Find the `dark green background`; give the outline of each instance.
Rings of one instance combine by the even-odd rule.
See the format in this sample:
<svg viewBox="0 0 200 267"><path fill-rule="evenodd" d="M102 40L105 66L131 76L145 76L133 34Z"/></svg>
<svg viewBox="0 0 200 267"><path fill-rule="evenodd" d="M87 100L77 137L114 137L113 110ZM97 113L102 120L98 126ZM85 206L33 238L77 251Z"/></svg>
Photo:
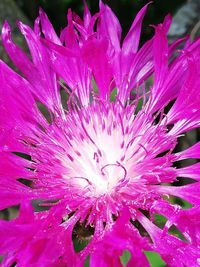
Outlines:
<svg viewBox="0 0 200 267"><path fill-rule="evenodd" d="M63 28L66 24L66 19L67 9L70 8L81 16L83 12L83 0L57 0L59 1L51 0L14 0L21 8L30 20L33 21L37 17L38 13L38 9L40 6L45 10L53 24L57 32L59 33L61 28ZM150 5L147 13L145 17L143 31L142 40L144 41L149 38L152 34L153 30L151 27L144 27L150 24L156 24L162 22L165 15L168 13L174 14L181 5L187 1L183 0L170 0L166 1L162 0L154 0L152 4ZM123 33L127 32L127 31L130 26L133 19L140 8L150 1L142 0L104 0L103 2L108 4L113 10L118 17L122 25ZM88 0L87 2L93 14L98 11L98 0Z"/></svg>

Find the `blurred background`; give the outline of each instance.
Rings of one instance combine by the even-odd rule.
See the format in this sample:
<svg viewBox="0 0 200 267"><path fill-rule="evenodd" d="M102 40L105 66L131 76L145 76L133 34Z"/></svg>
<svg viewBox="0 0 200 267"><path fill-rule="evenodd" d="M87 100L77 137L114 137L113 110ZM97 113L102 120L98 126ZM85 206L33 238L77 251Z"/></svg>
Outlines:
<svg viewBox="0 0 200 267"><path fill-rule="evenodd" d="M20 20L29 25L33 25L34 20L37 16L39 7L43 8L49 17L57 32L59 34L61 29L66 25L66 19L67 9L70 8L82 17L83 11L83 0L17 0L0 0L0 28L5 19L8 20L12 27L13 31L13 39L25 50L27 50L23 38L19 33L15 25L16 20ZM151 37L153 33L153 28L148 26L148 25L161 23L166 15L169 13L173 16L173 21L168 35L170 43L176 39L189 34L193 40L199 35L200 21L200 0L170 0L166 1L160 0L154 0L150 6L144 20L142 35L141 40L141 44ZM104 0L103 2L109 5L118 17L123 29L123 37L126 34L137 12L149 1L141 0ZM180 144L178 150L182 150L192 145L198 140L200 140L198 131L194 130L186 134L186 138L180 139ZM157 253L145 252L149 260L152 267L162 267L166 266ZM11 209L0 212L0 218L9 219L17 216L18 207L12 207ZM98 0L87 0L88 5L92 13L98 12ZM2 45L0 43L0 58L2 59L12 66L10 61L3 49ZM162 216L156 215L154 223L162 227L166 221ZM189 208L190 204L176 198L171 201L179 204L184 208ZM121 260L125 267L130 256L129 252L125 251ZM84 242L80 243L75 239L74 243L77 251L81 250L85 246ZM174 228L172 234L179 235ZM87 262L85 266L89 266Z"/></svg>

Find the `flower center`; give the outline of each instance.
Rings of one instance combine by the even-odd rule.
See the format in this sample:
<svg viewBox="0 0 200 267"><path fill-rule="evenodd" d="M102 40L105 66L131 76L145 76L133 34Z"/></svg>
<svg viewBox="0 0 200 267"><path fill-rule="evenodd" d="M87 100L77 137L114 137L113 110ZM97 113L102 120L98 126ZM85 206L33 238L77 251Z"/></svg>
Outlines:
<svg viewBox="0 0 200 267"><path fill-rule="evenodd" d="M111 193L113 190L117 189L119 185L126 184L128 177L128 171L129 165L128 160L130 156L130 153L128 145L130 138L129 134L124 132L124 127L128 125L129 121L124 118L119 118L119 112L108 111L108 113L104 110L103 112L95 109L95 110L86 109L87 114L90 119L88 122L83 109L81 127L74 127L71 123L71 130L77 133L71 141L71 147L66 159L62 161L68 171L65 177L67 179L73 180L73 184L86 188L86 187L91 191L93 195L98 196Z"/></svg>
<svg viewBox="0 0 200 267"><path fill-rule="evenodd" d="M104 194L109 193L127 178L127 172L126 168L121 160L123 153L123 149L119 146L118 142L119 138L115 139L118 133L114 132L110 135L104 134L102 133L101 137L96 136L95 145L90 142L83 142L79 145L78 154L80 156L76 157L70 155L71 161L70 163L69 160L67 166L70 171L68 177L74 178L75 183L76 183L82 187L88 187L93 193L96 196Z"/></svg>
<svg viewBox="0 0 200 267"><path fill-rule="evenodd" d="M136 197L141 196L141 188L143 188L143 194L146 194L146 186L149 184L156 184L162 182L171 181L171 164L167 156L162 158L154 158L160 153L170 148L173 141L169 135L166 135L166 130L164 126L160 125L156 125L146 116L144 112L135 116L130 107L126 108L121 108L117 103L107 106L97 104L81 110L81 114L69 116L67 122L69 126L67 134L68 140L67 157L60 159L67 172L62 176L78 190L79 194L97 198L103 195L108 195L113 196L119 194L132 194L135 192ZM161 169L166 167L166 177L161 177Z"/></svg>

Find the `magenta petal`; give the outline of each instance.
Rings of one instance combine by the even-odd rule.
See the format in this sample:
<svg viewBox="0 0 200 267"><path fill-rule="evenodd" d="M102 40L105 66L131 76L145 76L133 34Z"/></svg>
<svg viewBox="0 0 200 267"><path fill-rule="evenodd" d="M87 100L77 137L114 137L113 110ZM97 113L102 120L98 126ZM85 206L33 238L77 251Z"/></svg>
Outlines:
<svg viewBox="0 0 200 267"><path fill-rule="evenodd" d="M6 22L5 22L2 29L2 41L5 48L7 52L11 59L14 63L19 69L20 71L24 72L25 75L29 75L30 72L34 73L35 71L35 69L33 65L29 59L22 50L13 43L11 37L11 29L8 23Z"/></svg>
<svg viewBox="0 0 200 267"><path fill-rule="evenodd" d="M181 177L186 177L199 181L200 179L200 163L197 163L190 166L178 169L177 170L177 175Z"/></svg>
<svg viewBox="0 0 200 267"><path fill-rule="evenodd" d="M91 69L93 74L99 90L99 94L102 99L108 99L109 92L111 91L112 87L112 75L111 66L108 60L108 55L106 55L105 51L107 50L108 46L108 42L105 40L92 40L85 43L85 44L82 50L82 56L86 63L88 64Z"/></svg>
<svg viewBox="0 0 200 267"><path fill-rule="evenodd" d="M185 150L176 154L177 158L177 160L181 160L189 158L200 158L200 142L197 142L197 143Z"/></svg>
<svg viewBox="0 0 200 267"><path fill-rule="evenodd" d="M156 105L157 102L162 102L164 87L164 83L166 79L168 72L168 56L169 58L168 49L168 43L166 35L165 27L162 25L156 26L156 30L153 42L153 51L155 70L155 80L154 85L152 89L152 100L154 104L152 105ZM154 109L156 109L155 106Z"/></svg>
<svg viewBox="0 0 200 267"><path fill-rule="evenodd" d="M92 267L99 266L103 267L114 266L122 266L120 261L120 257L125 249L130 251L131 255L131 258L127 266L142 266L146 267L150 266L145 256L142 251L142 249L149 249L147 239L139 237L139 233L129 224L130 213L125 210L122 215L118 219L114 226L105 233L104 239L97 244L96 243L96 248L94 252L91 256L90 263Z"/></svg>
<svg viewBox="0 0 200 267"><path fill-rule="evenodd" d="M65 27L64 35L65 45L67 48L75 50L78 49L78 37L75 30L72 19L72 12L69 8L67 18L68 20L68 24L66 28Z"/></svg>
<svg viewBox="0 0 200 267"><path fill-rule="evenodd" d="M141 215L139 215L139 220L141 223L143 225L150 235L153 241L153 248L160 253L162 257L169 266L175 267L177 266L177 262L179 262L179 266L183 267L186 266L198 266L197 264L200 253L199 251L194 248L196 247L192 245L194 244L189 244L169 234L162 235L162 230L161 230L156 226L149 221L145 216ZM173 253L174 250L176 250L176 253Z"/></svg>
<svg viewBox="0 0 200 267"><path fill-rule="evenodd" d="M179 124L177 123L172 131L183 132L199 126L199 122L200 112L199 107L200 95L198 90L199 86L199 82L196 78L199 74L199 67L194 58L190 56L187 59L188 69L187 78L184 83L182 87L179 95L176 101L170 111L168 115L169 117L169 123L172 122L183 121L183 123L181 131L178 130ZM186 118L187 122L185 124L184 121ZM187 51L186 54L187 56Z"/></svg>
<svg viewBox="0 0 200 267"><path fill-rule="evenodd" d="M200 186L199 182L198 182L191 184L182 186L172 187L168 186L164 186L157 188L154 189L165 195L171 195L176 196L182 198L187 201L196 206L198 206L200 202Z"/></svg>
<svg viewBox="0 0 200 267"><path fill-rule="evenodd" d="M145 43L135 56L134 55L133 61L130 67L130 88L134 87L137 85L141 84L152 74L154 65L153 64L153 55L152 51L153 45L153 40L150 40Z"/></svg>
<svg viewBox="0 0 200 267"><path fill-rule="evenodd" d="M138 13L135 19L132 24L130 29L123 42L122 49L123 54L128 55L132 53L136 53L137 52L140 39L141 29L143 18L146 12L149 3L143 7Z"/></svg>
<svg viewBox="0 0 200 267"><path fill-rule="evenodd" d="M53 70L61 77L70 88L72 92L77 94L82 105L87 106L89 101L89 96L91 88L92 73L88 66L81 58L80 52L76 51L75 52L69 49L45 40L42 42L47 46L50 59L50 65Z"/></svg>
<svg viewBox="0 0 200 267"><path fill-rule="evenodd" d="M48 66L47 61L47 56L42 46L39 42L39 39L31 29L21 23L19 23L21 30L24 34L30 49L33 58L34 64L33 64L20 48L19 48L12 42L11 37L11 31L8 23L5 23L2 32L2 40L5 48L10 57L15 64L19 69L26 77L33 86L32 90L34 95L44 104L48 106L52 109L55 105L60 105L60 100L58 94L57 85L55 80L55 76L52 73ZM46 97L44 87L49 91L49 97Z"/></svg>
<svg viewBox="0 0 200 267"><path fill-rule="evenodd" d="M44 104L51 106L55 105L59 106L60 104L60 96L58 95L58 91L56 79L55 75L49 67L48 62L48 57L46 52L42 45L39 41L39 39L29 27L19 22L18 26L25 38L29 47L32 57L34 63L37 67L38 73L42 83L45 85L41 84L41 85L45 86L49 93L50 97L45 102L45 95L41 95ZM35 81L29 77L30 81L36 86L38 86L34 84Z"/></svg>
<svg viewBox="0 0 200 267"><path fill-rule="evenodd" d="M154 52L155 68L155 80L154 85L157 90L158 95L160 90L161 92L161 88L160 88L165 80L165 76L167 75L168 69L167 67L168 63L168 44L167 40L166 33L162 28L162 26L158 26L157 28L156 26L156 31L154 39L153 48ZM156 92L153 91L154 94L156 94Z"/></svg>
<svg viewBox="0 0 200 267"><path fill-rule="evenodd" d="M61 44L61 43L58 37L55 32L53 27L48 18L45 12L40 8L39 12L40 16L41 23L42 27L42 31L46 39L53 42L57 44Z"/></svg>
<svg viewBox="0 0 200 267"><path fill-rule="evenodd" d="M7 66L4 62L0 61L0 77L2 86L0 89L0 102L1 106L0 115L0 125L2 133L1 138L6 138L6 132L4 135L4 131L9 131L15 133L16 135L19 134L18 130L20 127L22 132L27 132L29 127L28 125L32 123L33 127L38 123L45 125L45 121L38 110L35 102L32 96L31 92L33 89L31 85L23 78ZM28 123L25 125L23 125L23 131L21 126L22 121L26 121ZM24 103L24 98L27 99ZM9 145L5 143L5 145ZM6 116L3 115L6 114Z"/></svg>
<svg viewBox="0 0 200 267"><path fill-rule="evenodd" d="M20 221L19 219L8 222L0 220L1 230L0 229L1 235L0 239L1 241L6 233L9 237L4 244L0 249L0 253L8 253L10 259L17 262L20 266L42 266L46 267L61 266L67 262L70 266L76 266L76 257L74 253L68 249L67 250L63 247L63 243L67 241L72 243L72 241L67 237L70 233L63 227L59 226L59 221L61 218L57 217L55 220L52 213L44 212L42 216L34 215L30 210L30 208L27 204L26 208L25 205L21 210ZM25 220L22 220L22 216L23 216ZM47 222L51 217L51 221ZM13 242L14 240L18 240L17 242ZM56 216L61 215L59 214L55 214Z"/></svg>
<svg viewBox="0 0 200 267"><path fill-rule="evenodd" d="M91 15L89 9L85 0L84 1L84 24L85 28L88 28L90 24L91 20Z"/></svg>
<svg viewBox="0 0 200 267"><path fill-rule="evenodd" d="M110 8L106 5L103 4L101 0L100 2L100 19L97 32L98 32L100 36L102 36L110 41L115 51L119 51L120 49L121 29L120 23L119 22L117 18Z"/></svg>

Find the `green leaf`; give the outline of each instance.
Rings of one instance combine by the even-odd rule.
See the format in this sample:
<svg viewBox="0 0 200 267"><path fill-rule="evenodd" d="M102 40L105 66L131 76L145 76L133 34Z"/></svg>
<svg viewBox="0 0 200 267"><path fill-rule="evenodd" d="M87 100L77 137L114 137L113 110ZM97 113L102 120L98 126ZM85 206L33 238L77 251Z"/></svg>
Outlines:
<svg viewBox="0 0 200 267"><path fill-rule="evenodd" d="M111 91L110 96L110 102L115 102L116 101L117 89L118 88L115 88Z"/></svg>
<svg viewBox="0 0 200 267"><path fill-rule="evenodd" d="M122 256L121 255L120 260L123 266L126 267L127 264L131 257L131 253L127 250L124 250Z"/></svg>
<svg viewBox="0 0 200 267"><path fill-rule="evenodd" d="M159 227L163 228L166 222L167 222L167 217L166 219L163 215L159 214L154 214L154 223Z"/></svg>
<svg viewBox="0 0 200 267"><path fill-rule="evenodd" d="M136 114L142 109L143 103L143 99L139 99L136 109Z"/></svg>
<svg viewBox="0 0 200 267"><path fill-rule="evenodd" d="M166 267L166 265L164 261L162 259L158 253L151 251L144 251L144 253L146 256L149 262L151 267Z"/></svg>
<svg viewBox="0 0 200 267"><path fill-rule="evenodd" d="M84 267L89 267L90 265L90 257L88 256L85 261L84 263Z"/></svg>
<svg viewBox="0 0 200 267"><path fill-rule="evenodd" d="M92 78L92 83L94 92L97 94L98 94L99 90L98 91L98 87L94 78Z"/></svg>

